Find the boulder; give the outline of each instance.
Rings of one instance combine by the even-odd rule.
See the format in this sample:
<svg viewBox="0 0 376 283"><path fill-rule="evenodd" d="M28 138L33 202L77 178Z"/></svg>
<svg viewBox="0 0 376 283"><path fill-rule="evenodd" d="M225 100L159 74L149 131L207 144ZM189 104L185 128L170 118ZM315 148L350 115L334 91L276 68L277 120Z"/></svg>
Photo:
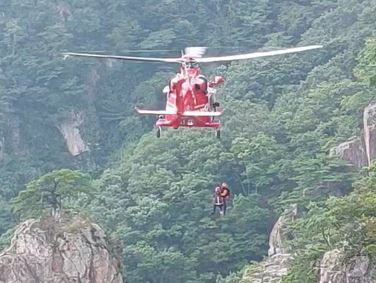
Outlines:
<svg viewBox="0 0 376 283"><path fill-rule="evenodd" d="M369 257L367 256L357 256L347 259L344 255L343 251L336 249L325 253L320 263L320 279L319 283L370 283L375 282L375 270Z"/></svg>
<svg viewBox="0 0 376 283"><path fill-rule="evenodd" d="M10 247L0 253L0 283L12 283L67 282L78 282L87 283L91 282L102 283L121 283L123 280L120 271L120 261L113 256L110 251L109 243L103 230L96 224L84 219L77 217L73 219L67 219L57 222L52 218L48 218L41 221L32 219L26 221L18 226L11 241Z"/></svg>

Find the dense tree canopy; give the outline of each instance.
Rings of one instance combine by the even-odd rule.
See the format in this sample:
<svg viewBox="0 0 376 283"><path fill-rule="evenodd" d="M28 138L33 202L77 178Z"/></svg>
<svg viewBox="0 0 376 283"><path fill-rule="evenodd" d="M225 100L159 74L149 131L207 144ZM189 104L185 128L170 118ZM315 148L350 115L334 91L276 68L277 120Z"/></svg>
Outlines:
<svg viewBox="0 0 376 283"><path fill-rule="evenodd" d="M297 203L305 216L295 228L297 251L303 251L308 243L307 236L311 232L319 251L301 255L288 278L299 278L326 249L349 242L352 251L373 251L374 229L372 177L352 186L362 175L328 153L332 147L360 133L363 108L374 100L376 73L376 44L374 39L376 4L374 0L226 1L222 0L192 1L170 0L121 0L93 1L3 0L0 4L0 235L17 224L15 212L28 217L59 206L83 210L104 226L123 245L124 276L131 282L213 282L219 274L223 276L239 270L251 260L260 260L266 255L268 234L277 215L291 203ZM209 46L208 55L215 55L287 47L323 43L324 49L304 53L202 67L209 77L220 73L226 77L226 83L217 93L226 110L223 120L222 140L217 140L211 131L189 130L167 131L157 140L152 133L153 118L136 116L133 111L135 105L159 108L164 107L162 90L178 66L91 60L63 60L62 51L86 51L149 56L178 56L185 46ZM79 129L89 151L73 158L68 152L58 126L78 112L84 120ZM228 182L233 197L227 216L221 220L211 216L211 196L214 183ZM349 226L354 227L354 234L349 233ZM347 209L357 213L348 216ZM86 202L90 191L91 202ZM357 221L364 226L354 226Z"/></svg>
<svg viewBox="0 0 376 283"><path fill-rule="evenodd" d="M14 197L12 204L14 212L24 219L32 217L37 217L47 212L54 216L60 217L60 215L63 209L67 211L72 208L80 209L85 204L84 199L88 204L88 199L90 199L90 183L88 178L89 177L78 171L74 171L67 169L63 169L59 170L56 170L44 175L41 177L28 183L25 190L21 191L15 199Z"/></svg>

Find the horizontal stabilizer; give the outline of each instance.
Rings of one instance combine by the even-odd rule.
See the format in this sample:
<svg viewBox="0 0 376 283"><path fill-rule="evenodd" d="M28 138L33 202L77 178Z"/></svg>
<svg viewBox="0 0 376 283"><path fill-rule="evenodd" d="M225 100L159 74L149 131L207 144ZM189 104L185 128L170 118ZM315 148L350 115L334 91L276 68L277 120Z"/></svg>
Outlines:
<svg viewBox="0 0 376 283"><path fill-rule="evenodd" d="M223 111L187 111L183 112L182 116L197 117L209 117L207 116L214 117L221 116L223 113Z"/></svg>
<svg viewBox="0 0 376 283"><path fill-rule="evenodd" d="M172 115L176 114L176 112L163 110L148 110L140 109L136 107L135 108L136 112L140 114L153 115Z"/></svg>

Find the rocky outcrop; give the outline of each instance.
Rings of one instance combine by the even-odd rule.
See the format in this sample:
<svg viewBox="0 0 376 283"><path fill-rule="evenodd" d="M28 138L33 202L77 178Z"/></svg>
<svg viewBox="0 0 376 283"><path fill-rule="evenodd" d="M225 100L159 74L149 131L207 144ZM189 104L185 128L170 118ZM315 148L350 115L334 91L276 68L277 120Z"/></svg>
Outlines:
<svg viewBox="0 0 376 283"><path fill-rule="evenodd" d="M336 155L340 158L346 161L350 164L360 168L365 166L369 166L376 156L376 104L371 104L364 108L363 117L363 133L361 137L355 137L347 141L342 143L335 147L331 151L331 155Z"/></svg>
<svg viewBox="0 0 376 283"><path fill-rule="evenodd" d="M287 275L289 265L293 257L289 254L275 254L262 262L251 266L248 270L246 270L242 278L238 283L276 283L280 282L283 276Z"/></svg>
<svg viewBox="0 0 376 283"><path fill-rule="evenodd" d="M364 137L365 150L367 158L367 165L370 165L372 160L376 157L376 104L371 104L364 109L363 120L364 131L363 139Z"/></svg>
<svg viewBox="0 0 376 283"><path fill-rule="evenodd" d="M110 254L109 244L103 231L99 226L86 220L77 217L73 220L67 220L59 222L55 222L51 217L43 221L33 220L29 220L18 226L11 243L10 247L0 254L0 283L12 283L67 282L78 282L87 283L91 282L104 283L110 282L115 283L119 283L123 282L120 272L120 262Z"/></svg>
<svg viewBox="0 0 376 283"><path fill-rule="evenodd" d="M4 148L5 138L0 136L0 162L3 160L4 156Z"/></svg>
<svg viewBox="0 0 376 283"><path fill-rule="evenodd" d="M320 283L370 283L375 282L375 278L372 276L376 276L375 270L369 257L367 256L358 256L347 259L344 257L344 253L341 251L336 249L325 253L320 263Z"/></svg>
<svg viewBox="0 0 376 283"><path fill-rule="evenodd" d="M292 259L290 252L286 243L288 239L286 228L287 224L295 220L297 216L297 206L293 205L280 216L273 228L270 234L268 256L264 261L253 265L247 270L245 272L240 282L243 283L275 283L280 282L283 276L287 275L289 265Z"/></svg>
<svg viewBox="0 0 376 283"><path fill-rule="evenodd" d="M79 127L83 122L82 113L71 112L70 117L59 125L57 127L64 138L68 149L71 155L76 156L83 152L88 151L88 147L85 144L80 134Z"/></svg>
<svg viewBox="0 0 376 283"><path fill-rule="evenodd" d="M288 252L288 248L286 244L286 224L293 222L297 216L297 205L293 205L283 213L279 218L273 227L269 237L269 245L268 256L272 256L276 254L284 254Z"/></svg>
<svg viewBox="0 0 376 283"><path fill-rule="evenodd" d="M351 165L353 165L359 168L363 167L368 165L367 157L363 140L360 138L355 137L343 143L342 143L335 147L331 150L330 155L335 155L339 157L341 159L346 161Z"/></svg>

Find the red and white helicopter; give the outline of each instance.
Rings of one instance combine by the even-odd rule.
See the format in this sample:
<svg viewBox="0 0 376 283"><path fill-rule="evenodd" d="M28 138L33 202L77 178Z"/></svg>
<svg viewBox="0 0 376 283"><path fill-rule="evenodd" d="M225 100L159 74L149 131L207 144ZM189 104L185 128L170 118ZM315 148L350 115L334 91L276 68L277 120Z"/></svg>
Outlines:
<svg viewBox="0 0 376 283"><path fill-rule="evenodd" d="M215 128L218 139L220 136L220 122L218 118L223 113L223 109L219 108L219 103L215 102L214 95L216 91L215 87L224 82L223 77L217 76L212 80L208 81L201 73L198 63L224 62L257 58L300 52L319 48L323 47L320 45L313 45L309 46L262 52L258 52L236 55L213 57L202 57L206 50L206 47L187 47L181 58L162 58L125 56L92 54L88 53L63 53L64 58L71 56L123 60L153 62L176 63L181 64L180 73L170 80L169 85L162 91L166 93L166 108L163 110L147 110L134 107L139 114L154 115L159 116L156 122L157 132L157 137L160 137L162 127L171 127L175 129L182 127Z"/></svg>

